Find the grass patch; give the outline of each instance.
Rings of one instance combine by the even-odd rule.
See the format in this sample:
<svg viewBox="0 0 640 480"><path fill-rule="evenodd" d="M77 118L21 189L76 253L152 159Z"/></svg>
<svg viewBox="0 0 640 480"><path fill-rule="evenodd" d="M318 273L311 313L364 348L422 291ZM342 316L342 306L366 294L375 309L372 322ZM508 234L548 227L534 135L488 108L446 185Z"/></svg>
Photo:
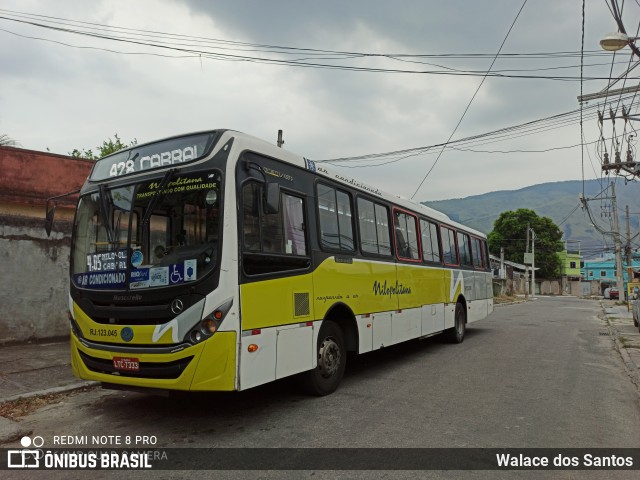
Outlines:
<svg viewBox="0 0 640 480"><path fill-rule="evenodd" d="M67 392L63 392L28 398L20 399L0 404L0 416L13 420L23 417L45 406L56 403L59 403L62 399L92 390L94 386L89 386Z"/></svg>
<svg viewBox="0 0 640 480"><path fill-rule="evenodd" d="M494 296L494 304L500 304L516 302L517 301L522 300L520 297L504 295Z"/></svg>

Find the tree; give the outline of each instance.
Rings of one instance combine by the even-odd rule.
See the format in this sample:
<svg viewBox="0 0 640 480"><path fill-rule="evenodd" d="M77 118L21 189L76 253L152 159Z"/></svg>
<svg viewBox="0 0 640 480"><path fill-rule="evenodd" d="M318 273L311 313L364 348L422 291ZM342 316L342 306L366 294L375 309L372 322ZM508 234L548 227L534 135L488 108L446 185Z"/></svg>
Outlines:
<svg viewBox="0 0 640 480"><path fill-rule="evenodd" d="M92 149L82 150L74 149L69 155L76 158L83 158L92 160L96 160L125 148L131 147L137 145L137 139L135 139L128 144L122 142L117 133L116 133L113 140L109 137L107 140L103 141L102 146L96 146L97 154L94 154Z"/></svg>
<svg viewBox="0 0 640 480"><path fill-rule="evenodd" d="M506 211L501 213L494 223L493 231L488 234L489 250L495 254L499 254L501 247L505 250L505 259L522 264L526 250L527 225L535 231L535 267L541 270L535 275L541 278L554 278L559 276L560 272L561 262L557 253L565 249L562 240L563 233L560 229L550 218L538 216L532 209L519 209L515 211Z"/></svg>
<svg viewBox="0 0 640 480"><path fill-rule="evenodd" d="M4 134L0 134L0 146L16 146L17 142L9 137L8 135Z"/></svg>

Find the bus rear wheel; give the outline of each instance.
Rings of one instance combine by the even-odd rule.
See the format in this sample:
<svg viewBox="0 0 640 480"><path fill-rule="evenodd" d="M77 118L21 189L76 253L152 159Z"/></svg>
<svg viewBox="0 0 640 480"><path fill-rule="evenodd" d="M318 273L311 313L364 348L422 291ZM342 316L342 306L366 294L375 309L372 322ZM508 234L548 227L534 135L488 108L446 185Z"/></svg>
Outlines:
<svg viewBox="0 0 640 480"><path fill-rule="evenodd" d="M303 388L309 393L314 395L321 396L327 395L333 393L337 388L344 374L346 363L346 351L343 333L339 325L332 321L324 321L319 332L316 352L317 358L317 367L303 374L301 378Z"/></svg>
<svg viewBox="0 0 640 480"><path fill-rule="evenodd" d="M463 342L466 331L466 314L464 305L459 302L456 305L454 317L455 318L454 327L450 328L445 332L446 338L448 342L458 344Z"/></svg>

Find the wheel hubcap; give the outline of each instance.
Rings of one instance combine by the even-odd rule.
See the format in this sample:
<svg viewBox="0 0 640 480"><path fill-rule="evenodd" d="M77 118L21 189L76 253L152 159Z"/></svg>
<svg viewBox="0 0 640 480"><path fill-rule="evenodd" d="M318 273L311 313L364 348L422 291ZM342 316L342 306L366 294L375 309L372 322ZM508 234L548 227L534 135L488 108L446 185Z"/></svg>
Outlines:
<svg viewBox="0 0 640 480"><path fill-rule="evenodd" d="M321 343L318 354L318 367L320 370L323 377L328 378L335 374L338 370L341 360L341 353L339 347L332 338L327 338Z"/></svg>

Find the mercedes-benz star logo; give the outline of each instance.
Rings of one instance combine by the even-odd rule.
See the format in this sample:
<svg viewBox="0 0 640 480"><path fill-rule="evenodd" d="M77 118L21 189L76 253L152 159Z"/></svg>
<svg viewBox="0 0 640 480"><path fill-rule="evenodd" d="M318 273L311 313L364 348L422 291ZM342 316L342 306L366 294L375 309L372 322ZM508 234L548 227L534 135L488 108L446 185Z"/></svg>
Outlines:
<svg viewBox="0 0 640 480"><path fill-rule="evenodd" d="M175 298L171 304L171 311L176 315L177 315L183 312L184 308L184 305L181 299Z"/></svg>

